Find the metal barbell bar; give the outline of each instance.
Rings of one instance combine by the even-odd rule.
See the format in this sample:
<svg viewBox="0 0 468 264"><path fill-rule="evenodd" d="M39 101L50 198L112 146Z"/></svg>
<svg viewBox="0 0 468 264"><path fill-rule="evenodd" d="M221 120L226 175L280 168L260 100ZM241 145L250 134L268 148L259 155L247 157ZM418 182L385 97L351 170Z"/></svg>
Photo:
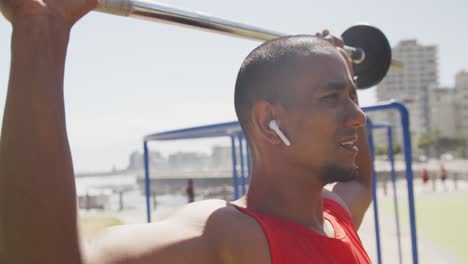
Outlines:
<svg viewBox="0 0 468 264"><path fill-rule="evenodd" d="M148 0L99 0L99 4L96 10L102 12L121 16L132 17L169 24L180 25L203 30L254 40L265 41L284 36L290 35L236 22L214 17L200 12L182 9ZM360 42L361 46L353 46L347 45L345 35L347 32L354 35L356 31L361 38L362 28L357 28L353 27L346 31L343 35L345 42L345 50L352 60L355 66L355 72L358 77L363 77L364 83L358 81L358 87L362 89L370 87L381 81L385 75L391 63L391 50L388 41L381 31L373 27L363 25L359 25L355 27L365 27L363 31L369 31L369 27L374 40L381 46L384 45L389 46L384 48L385 54L378 52L384 60L378 72L375 72L376 61L371 65L363 65L365 61L369 58L369 51L362 47L365 43ZM360 76L359 67L365 71L365 76ZM373 71L370 80L367 72L369 70Z"/></svg>

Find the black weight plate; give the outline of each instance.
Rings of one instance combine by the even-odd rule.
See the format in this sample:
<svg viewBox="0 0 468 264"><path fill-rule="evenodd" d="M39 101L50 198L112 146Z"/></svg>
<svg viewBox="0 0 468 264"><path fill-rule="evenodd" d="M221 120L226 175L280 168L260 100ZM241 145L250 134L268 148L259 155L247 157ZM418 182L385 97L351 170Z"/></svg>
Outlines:
<svg viewBox="0 0 468 264"><path fill-rule="evenodd" d="M345 45L349 46L362 48L365 52L366 56L364 61L358 64L353 64L354 72L357 77L357 81L358 89L365 89L377 85L386 75L390 66L392 58L390 45L386 37L378 28L367 25L356 25L346 30L342 35Z"/></svg>

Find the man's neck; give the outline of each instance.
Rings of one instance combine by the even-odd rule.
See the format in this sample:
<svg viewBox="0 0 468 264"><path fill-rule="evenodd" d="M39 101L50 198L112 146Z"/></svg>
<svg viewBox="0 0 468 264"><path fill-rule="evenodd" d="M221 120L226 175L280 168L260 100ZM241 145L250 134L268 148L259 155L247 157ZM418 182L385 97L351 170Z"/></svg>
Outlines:
<svg viewBox="0 0 468 264"><path fill-rule="evenodd" d="M266 170L253 168L252 175L248 193L243 199L246 207L259 213L275 216L287 219L310 228L320 233L323 233L323 219L322 192L323 186L319 181L318 175L314 175L303 171L292 171L287 168L277 168Z"/></svg>

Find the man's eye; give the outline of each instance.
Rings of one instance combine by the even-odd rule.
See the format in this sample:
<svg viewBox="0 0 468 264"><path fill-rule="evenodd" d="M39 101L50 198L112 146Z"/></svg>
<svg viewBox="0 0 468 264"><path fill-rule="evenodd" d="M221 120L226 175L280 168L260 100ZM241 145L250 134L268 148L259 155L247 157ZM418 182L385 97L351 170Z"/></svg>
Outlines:
<svg viewBox="0 0 468 264"><path fill-rule="evenodd" d="M323 100L331 101L332 100L337 100L339 96L338 94L332 94L322 97Z"/></svg>

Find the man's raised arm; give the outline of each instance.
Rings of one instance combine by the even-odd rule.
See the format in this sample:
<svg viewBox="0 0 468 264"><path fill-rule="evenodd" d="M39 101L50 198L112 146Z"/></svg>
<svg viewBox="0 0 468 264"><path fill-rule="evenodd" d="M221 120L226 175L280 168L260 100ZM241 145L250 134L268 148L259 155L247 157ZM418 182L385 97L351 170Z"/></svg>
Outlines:
<svg viewBox="0 0 468 264"><path fill-rule="evenodd" d="M0 263L30 264L37 263L57 264L108 263L220 263L218 245L222 221L213 221L212 211L226 207L225 203L209 203L187 206L162 223L137 226L121 226L103 232L81 248L77 219L77 208L73 167L66 130L63 87L65 59L71 26L82 16L95 7L96 0L0 0L0 10L13 25L11 57L11 69L0 144Z"/></svg>
<svg viewBox="0 0 468 264"><path fill-rule="evenodd" d="M72 25L97 4L92 0L0 0L0 7L3 14L12 23L11 56L10 77L3 121L0 148L0 249L1 259L7 263L81 263L77 218L77 209L72 162L66 130L63 91L64 69L67 46Z"/></svg>

